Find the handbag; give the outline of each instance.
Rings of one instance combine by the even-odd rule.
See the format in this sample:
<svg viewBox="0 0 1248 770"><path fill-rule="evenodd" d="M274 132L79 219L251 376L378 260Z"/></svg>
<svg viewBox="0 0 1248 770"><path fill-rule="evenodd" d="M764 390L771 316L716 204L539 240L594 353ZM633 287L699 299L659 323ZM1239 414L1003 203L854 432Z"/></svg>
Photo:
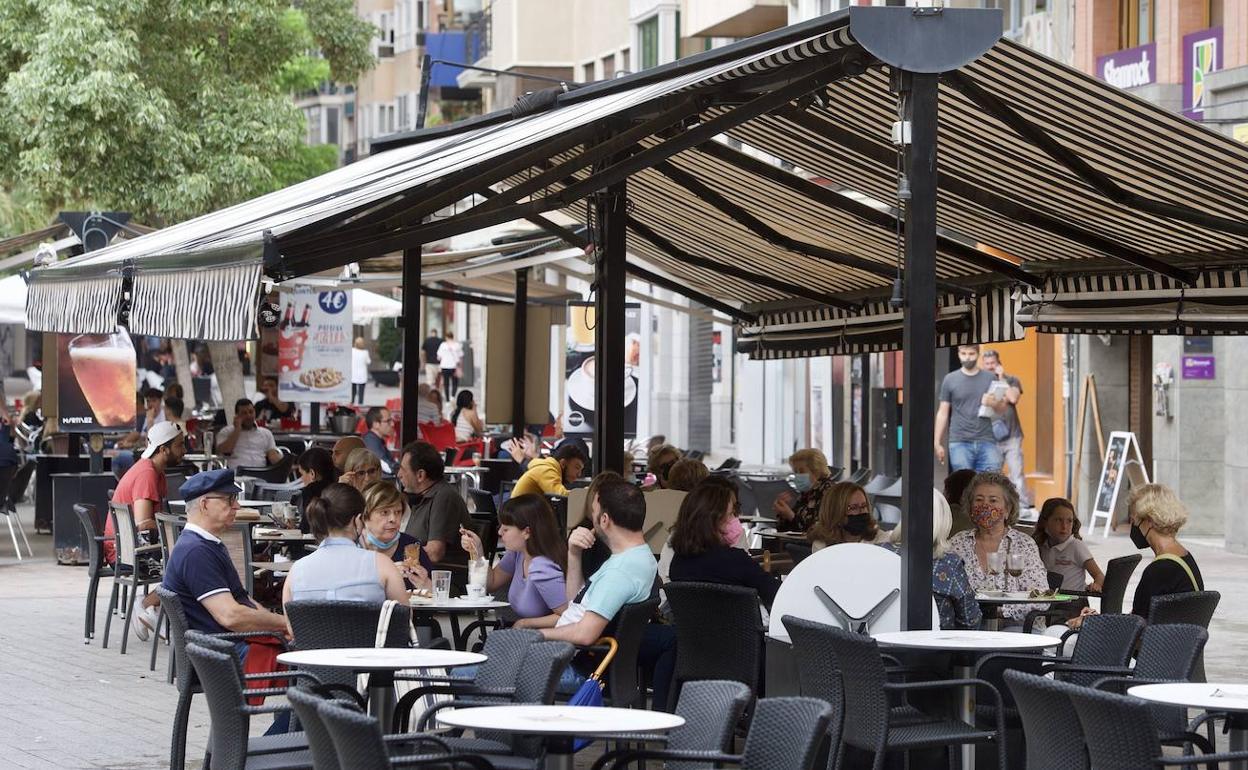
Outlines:
<svg viewBox="0 0 1248 770"><path fill-rule="evenodd" d="M1004 420L995 418L992 422L992 431L995 439L999 442L1007 440L1011 434L1010 425Z"/></svg>

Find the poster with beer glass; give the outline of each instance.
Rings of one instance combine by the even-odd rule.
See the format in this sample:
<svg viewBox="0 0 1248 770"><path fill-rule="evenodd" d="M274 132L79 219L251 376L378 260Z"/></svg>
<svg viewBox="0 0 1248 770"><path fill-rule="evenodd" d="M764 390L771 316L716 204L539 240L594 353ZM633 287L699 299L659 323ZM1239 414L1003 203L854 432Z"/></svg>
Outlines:
<svg viewBox="0 0 1248 770"><path fill-rule="evenodd" d="M600 376L610 376L610 370L599 367L595 354L595 304L587 302L569 302L567 311L568 319L566 338L565 385L563 428L565 434L592 434L595 424L595 379ZM626 437L636 436L637 427L637 401L641 354L640 304L627 304L625 311L625 356L620 374L624 379L624 428Z"/></svg>
<svg viewBox="0 0 1248 770"><path fill-rule="evenodd" d="M59 427L61 431L85 433L131 431L136 429L137 405L137 361L135 349L127 332L120 328L113 334L57 335L57 363L58 369L57 390Z"/></svg>
<svg viewBox="0 0 1248 770"><path fill-rule="evenodd" d="M352 331L351 293L343 290L317 291L306 287L282 294L283 313L278 329L278 362L279 392L284 400L316 402L349 402Z"/></svg>

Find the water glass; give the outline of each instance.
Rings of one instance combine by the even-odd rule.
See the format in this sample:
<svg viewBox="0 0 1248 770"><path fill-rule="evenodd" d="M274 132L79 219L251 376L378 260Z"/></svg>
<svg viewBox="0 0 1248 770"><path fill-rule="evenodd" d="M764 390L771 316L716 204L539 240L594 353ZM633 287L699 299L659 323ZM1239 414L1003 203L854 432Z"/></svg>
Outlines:
<svg viewBox="0 0 1248 770"><path fill-rule="evenodd" d="M1021 582L1021 576L1025 568L1024 554L1011 552L1008 556L1007 560L1006 569L1008 575L1016 578L1016 589Z"/></svg>
<svg viewBox="0 0 1248 770"><path fill-rule="evenodd" d="M435 603L444 603L449 602L450 598L451 578L451 572L446 570L435 570L431 572L432 588L432 597Z"/></svg>
<svg viewBox="0 0 1248 770"><path fill-rule="evenodd" d="M987 555L987 568L989 574L995 576L1001 574L1004 566L1002 556L999 552L992 552Z"/></svg>

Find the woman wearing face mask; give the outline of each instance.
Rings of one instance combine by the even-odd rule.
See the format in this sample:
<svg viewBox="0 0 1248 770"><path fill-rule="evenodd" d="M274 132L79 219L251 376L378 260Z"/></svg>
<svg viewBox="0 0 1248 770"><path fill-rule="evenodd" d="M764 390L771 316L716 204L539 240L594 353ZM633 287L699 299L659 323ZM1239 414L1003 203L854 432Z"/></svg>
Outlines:
<svg viewBox="0 0 1248 770"><path fill-rule="evenodd" d="M817 522L821 503L824 495L834 484L826 456L819 449L810 448L797 451L788 460L795 477L793 483L797 493L780 494L773 504L773 512L778 520L777 529L781 531L806 532Z"/></svg>
<svg viewBox="0 0 1248 770"><path fill-rule="evenodd" d="M744 532L738 516L740 512L735 485L723 477L713 476L708 478L687 495L681 505L670 542L674 553L669 572L670 581L697 581L746 586L756 590L763 605L769 609L780 585L779 579L766 573L745 550L735 547Z"/></svg>
<svg viewBox="0 0 1248 770"><path fill-rule="evenodd" d="M816 522L807 532L807 538L812 544L813 552L835 544L863 542L874 543L879 537L879 527L872 514L872 509L865 490L859 485L848 482L841 482L832 485L822 497Z"/></svg>
<svg viewBox="0 0 1248 770"><path fill-rule="evenodd" d="M1177 539L1177 534L1188 519L1188 510L1170 488L1160 484L1147 484L1132 490L1128 499L1128 509L1131 526L1130 534L1133 544L1140 549L1151 548L1156 556L1142 572L1134 597L1131 612L1148 620L1151 601L1155 596L1204 590L1204 582L1195 558Z"/></svg>
<svg viewBox="0 0 1248 770"><path fill-rule="evenodd" d="M969 513L974 529L957 533L950 539L950 550L962 558L970 581L977 591L1000 590L1005 584L1004 570L1010 554L1023 555L1023 569L1020 577L1008 577L1008 584L1011 591L1048 590L1047 573L1034 540L1012 527L1018 520L1019 500L1017 491L1007 477L997 472L983 472L977 474L964 493L962 508ZM1007 605L1001 609L1004 620L1020 627L1029 611L1042 608L1036 605ZM994 576L988 573L988 556L992 553L1000 553L1003 573Z"/></svg>
<svg viewBox="0 0 1248 770"><path fill-rule="evenodd" d="M363 496L365 504L360 544L364 549L380 553L393 561L407 582L409 588L428 588L430 584L429 573L434 567L417 538L399 530L407 508L406 498L393 484L381 481L369 485L364 491Z"/></svg>
<svg viewBox="0 0 1248 770"><path fill-rule="evenodd" d="M408 594L403 578L394 562L384 554L366 551L356 545L363 527L364 499L357 490L344 484L335 483L327 486L320 496L307 505L312 531L320 543L317 550L292 564L283 589L283 602L306 599L325 599L379 603L386 599L408 602Z"/></svg>
<svg viewBox="0 0 1248 770"><path fill-rule="evenodd" d="M499 509L499 540L507 551L502 559L490 570L487 581L487 591L494 592L508 585L508 600L514 613L520 618L514 626L535 628L554 625L567 607L565 572L567 547L558 530L554 512L545 498L539 495L523 495L508 499ZM475 532L461 527L461 545L467 553L483 554L483 544Z"/></svg>

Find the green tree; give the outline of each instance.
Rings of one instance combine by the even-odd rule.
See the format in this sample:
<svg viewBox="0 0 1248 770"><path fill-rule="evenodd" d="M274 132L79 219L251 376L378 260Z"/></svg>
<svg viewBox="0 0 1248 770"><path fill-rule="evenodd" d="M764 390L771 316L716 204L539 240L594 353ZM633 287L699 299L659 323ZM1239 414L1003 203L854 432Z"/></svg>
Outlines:
<svg viewBox="0 0 1248 770"><path fill-rule="evenodd" d="M357 17L350 0L254 0L3 0L0 4L0 186L21 200L33 200L49 212L68 207L129 210L140 220L159 226L208 212L295 182L299 173L325 170L326 152L303 146L304 120L291 98L293 88L308 88L327 75L347 82L372 65L368 44L375 28Z"/></svg>

